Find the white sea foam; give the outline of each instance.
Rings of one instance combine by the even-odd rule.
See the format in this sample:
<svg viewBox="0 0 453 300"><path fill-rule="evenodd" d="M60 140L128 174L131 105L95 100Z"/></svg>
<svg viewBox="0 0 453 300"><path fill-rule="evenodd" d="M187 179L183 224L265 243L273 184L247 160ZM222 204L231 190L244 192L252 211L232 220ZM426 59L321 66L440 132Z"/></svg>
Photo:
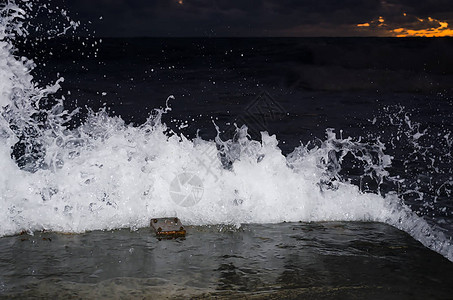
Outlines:
<svg viewBox="0 0 453 300"><path fill-rule="evenodd" d="M43 128L39 128L30 117L38 111L37 103L59 88L58 82L53 86L41 88L34 83L29 71L35 66L31 60L14 56L11 35L20 31L20 20L25 14L13 4L9 4L9 14L3 10L0 25L0 138L0 236L43 230L66 232L81 232L98 229L133 228L148 226L150 218L157 217L177 216L187 224L202 225L211 224L276 223L286 221L375 221L388 223L407 232L426 245L453 260L453 249L447 237L435 230L403 204L395 193L387 193L386 197L375 193L363 193L357 186L340 179L338 173L343 157L349 153L365 164L365 172L374 174L379 180L388 175L386 169L391 163L391 157L385 154L385 146L378 142L368 146L352 139L338 139L332 130L328 130L326 140L316 147L302 145L285 157L278 146L277 137L263 132L261 142L247 139L246 128L239 128L235 141L208 141L198 138L191 140L181 135L170 133L161 121L162 110L156 110L144 125L138 126L126 125L120 117L110 116L103 111L92 113L83 125L71 131L62 126L62 119L71 115L61 109L61 101L47 111L48 118ZM20 167L11 157L11 148L20 138L12 125L22 130L32 127L39 131L32 140L41 146L28 144L30 154L40 149L42 156L36 158L40 163L32 168ZM190 206L177 205L172 197L172 183L179 174L191 174L201 180L200 186L181 183L180 195L191 194L196 203Z"/></svg>

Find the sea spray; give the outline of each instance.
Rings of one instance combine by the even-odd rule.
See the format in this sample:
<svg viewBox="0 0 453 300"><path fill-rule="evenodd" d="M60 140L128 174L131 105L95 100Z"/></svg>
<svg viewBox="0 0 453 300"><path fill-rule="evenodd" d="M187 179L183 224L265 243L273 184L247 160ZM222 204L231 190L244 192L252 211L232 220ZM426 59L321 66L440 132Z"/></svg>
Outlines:
<svg viewBox="0 0 453 300"><path fill-rule="evenodd" d="M66 232L81 232L98 229L135 228L147 226L151 217L177 216L187 224L206 225L213 224L274 223L286 221L375 221L388 223L407 232L430 248L453 260L450 238L409 208L402 198L406 191L393 190L389 184L402 185L405 179L393 175L391 170L394 159L386 147L385 136L358 138L337 136L332 128L327 130L325 139L299 146L288 156L283 155L276 136L262 131L260 141L251 139L245 127L236 128L235 138L223 141L218 134L213 142L197 138L192 140L169 129L161 120L162 113L170 113L169 107L154 110L144 124L137 126L125 123L120 116L109 115L105 110L90 111L81 126L70 128L65 125L75 113L64 110L64 99L54 96L63 79L45 87L37 85L30 74L35 65L33 61L17 56L14 44L15 37L27 35L22 22L27 12L11 2L1 9L0 37L1 125L0 165L3 171L0 177L0 236L43 230ZM180 206L172 199L171 184L181 174L191 174L201 179L203 194L192 206ZM417 148L425 131L414 125L409 116L403 122L415 133L408 136L414 138L411 147ZM450 182L446 180L437 190L437 197L448 191ZM450 143L449 134L445 132L445 143Z"/></svg>

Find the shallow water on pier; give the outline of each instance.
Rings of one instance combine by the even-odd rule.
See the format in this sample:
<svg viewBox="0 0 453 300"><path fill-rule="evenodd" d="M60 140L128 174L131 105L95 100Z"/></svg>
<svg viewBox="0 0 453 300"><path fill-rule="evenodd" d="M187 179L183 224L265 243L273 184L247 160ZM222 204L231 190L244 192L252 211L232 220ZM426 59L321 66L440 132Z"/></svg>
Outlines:
<svg viewBox="0 0 453 300"><path fill-rule="evenodd" d="M220 226L189 226L187 237L175 239L158 239L148 227L133 232L129 230L97 231L79 234L39 233L1 238L0 250L0 295L7 298L38 297L70 298L75 297L142 298L235 297L251 297L255 298L282 297L291 299L303 296L313 298L357 297L410 299L419 298L448 298L453 291L453 266L447 259L423 246L405 233L385 224L356 222L321 222L317 223L293 223L246 225L239 228Z"/></svg>

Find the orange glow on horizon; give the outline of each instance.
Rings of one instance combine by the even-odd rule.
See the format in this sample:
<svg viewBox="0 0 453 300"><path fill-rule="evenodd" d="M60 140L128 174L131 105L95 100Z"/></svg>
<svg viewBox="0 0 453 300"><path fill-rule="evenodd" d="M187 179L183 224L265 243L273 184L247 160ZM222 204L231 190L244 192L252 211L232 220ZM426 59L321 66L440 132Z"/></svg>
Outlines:
<svg viewBox="0 0 453 300"><path fill-rule="evenodd" d="M412 37L453 37L453 29L449 28L448 22L435 19L431 17L421 18L414 16L409 16L405 13L402 15L409 18L407 23L399 24L399 26L395 24L387 24L383 16L379 16L378 18L366 23L356 24L356 29L358 26L362 30L367 30L364 32L372 33L373 30L377 36ZM410 28L421 28L419 29L408 29Z"/></svg>
<svg viewBox="0 0 453 300"><path fill-rule="evenodd" d="M453 30L448 28L448 23L435 20L431 18L427 18L431 21L436 21L438 22L440 26L436 28L430 28L426 29L414 30L402 28L393 29L392 32L398 34L395 36L400 37L448 37L453 36Z"/></svg>

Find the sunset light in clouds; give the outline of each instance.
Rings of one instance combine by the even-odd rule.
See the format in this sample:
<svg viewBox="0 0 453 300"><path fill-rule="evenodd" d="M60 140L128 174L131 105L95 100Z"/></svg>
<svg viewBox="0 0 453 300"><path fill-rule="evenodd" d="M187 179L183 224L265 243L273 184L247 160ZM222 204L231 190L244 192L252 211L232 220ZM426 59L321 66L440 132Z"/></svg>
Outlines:
<svg viewBox="0 0 453 300"><path fill-rule="evenodd" d="M414 30L403 28L397 28L392 30L396 35L398 37L449 37L453 36L453 30L447 27L450 25L446 22L444 22L438 21L439 25L439 27L435 28L430 28L424 29Z"/></svg>
<svg viewBox="0 0 453 300"><path fill-rule="evenodd" d="M449 28L449 23L445 21L441 21L430 17L426 18L419 18L414 16L410 16L406 13L403 14L403 19L397 20L400 22L387 22L381 15L376 19L369 22L356 24L356 27L360 30L364 30L372 32L379 36L409 37L453 37L453 29Z"/></svg>
<svg viewBox="0 0 453 300"><path fill-rule="evenodd" d="M368 23L365 23L361 24L357 24L358 27L368 27L371 25Z"/></svg>

